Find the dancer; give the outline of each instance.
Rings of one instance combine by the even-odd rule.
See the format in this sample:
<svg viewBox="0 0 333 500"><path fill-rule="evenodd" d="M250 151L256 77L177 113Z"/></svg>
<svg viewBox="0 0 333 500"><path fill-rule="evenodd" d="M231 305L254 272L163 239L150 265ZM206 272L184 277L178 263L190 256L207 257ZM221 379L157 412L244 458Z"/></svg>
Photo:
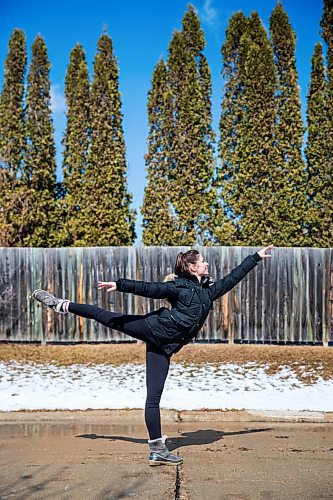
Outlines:
<svg viewBox="0 0 333 500"><path fill-rule="evenodd" d="M163 282L146 282L120 278L116 281L98 283L98 288L109 292L118 291L158 299L167 299L170 303L170 308L164 307L145 315L131 315L112 312L93 305L73 303L67 299L57 298L43 290L35 290L31 297L61 314L71 313L89 319L93 319L107 327L117 330L146 343L146 376L147 396L145 406L145 421L149 435L149 465L179 465L183 461L182 457L172 455L166 445L166 436L162 435L159 405L169 368L171 356L196 337L207 317L214 301L229 291L238 283L264 258L271 258L269 251L274 248L272 244L246 258L226 276L214 282L208 276L208 264L198 250L194 249L178 254L174 271L176 276L173 281Z"/></svg>

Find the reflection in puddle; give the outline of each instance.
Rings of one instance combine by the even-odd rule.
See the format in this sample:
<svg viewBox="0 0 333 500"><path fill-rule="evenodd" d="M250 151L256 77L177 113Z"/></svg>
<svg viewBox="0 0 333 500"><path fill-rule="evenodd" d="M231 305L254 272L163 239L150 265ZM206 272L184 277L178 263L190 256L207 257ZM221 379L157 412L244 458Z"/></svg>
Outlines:
<svg viewBox="0 0 333 500"><path fill-rule="evenodd" d="M51 422L33 423L13 423L8 422L0 424L0 439L41 438L56 438L61 439L71 437L88 437L91 439L112 439L118 436L131 436L140 435L145 428L143 424L102 424L77 423L61 422L55 423ZM260 424L253 424L253 427L245 424L241 431L239 428L240 422L229 423L215 422L211 422L215 430L212 431L204 429L202 438L210 432L214 432L223 435L233 434L236 430L237 434L244 434L266 430L276 432L278 429L289 435L302 429L310 433L315 432L320 433L333 434L333 424L320 424L310 425L303 423L296 426L280 423L276 428L272 422L264 424L265 429L260 429ZM195 431L196 438L199 438L198 434L200 427L200 422L183 422L178 430L178 435L185 436L188 432ZM164 426L166 433L169 426L167 421Z"/></svg>
<svg viewBox="0 0 333 500"><path fill-rule="evenodd" d="M61 424L57 423L33 423L27 424L5 423L0 425L0 439L17 439L25 437L30 438L50 438L55 437L60 439L70 437L86 435L95 435L99 437L110 438L116 434L130 435L134 435L138 433L142 430L142 425L129 425L113 424L109 425L85 424L71 424L65 423Z"/></svg>

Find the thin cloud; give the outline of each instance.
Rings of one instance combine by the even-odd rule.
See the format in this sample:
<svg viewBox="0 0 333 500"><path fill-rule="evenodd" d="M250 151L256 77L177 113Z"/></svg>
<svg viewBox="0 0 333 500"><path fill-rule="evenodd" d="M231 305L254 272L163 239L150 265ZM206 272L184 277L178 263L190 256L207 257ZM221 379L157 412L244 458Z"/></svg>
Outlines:
<svg viewBox="0 0 333 500"><path fill-rule="evenodd" d="M218 13L217 9L213 7L213 0L205 0L204 4L201 10L201 15L203 22L204 22L209 25L209 26L214 27L217 25L218 21Z"/></svg>
<svg viewBox="0 0 333 500"><path fill-rule="evenodd" d="M53 84L55 85L51 85L51 109L54 114L58 114L62 113L66 111L66 102L65 98L60 89L60 85L58 84Z"/></svg>

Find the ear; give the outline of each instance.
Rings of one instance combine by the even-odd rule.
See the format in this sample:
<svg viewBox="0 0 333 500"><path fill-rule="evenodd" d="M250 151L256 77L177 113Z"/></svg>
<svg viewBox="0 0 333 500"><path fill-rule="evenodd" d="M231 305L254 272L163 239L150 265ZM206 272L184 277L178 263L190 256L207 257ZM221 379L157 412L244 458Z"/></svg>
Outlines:
<svg viewBox="0 0 333 500"><path fill-rule="evenodd" d="M192 264L192 262L189 266L189 270L192 272L195 272L196 270L196 266L197 268L196 264Z"/></svg>

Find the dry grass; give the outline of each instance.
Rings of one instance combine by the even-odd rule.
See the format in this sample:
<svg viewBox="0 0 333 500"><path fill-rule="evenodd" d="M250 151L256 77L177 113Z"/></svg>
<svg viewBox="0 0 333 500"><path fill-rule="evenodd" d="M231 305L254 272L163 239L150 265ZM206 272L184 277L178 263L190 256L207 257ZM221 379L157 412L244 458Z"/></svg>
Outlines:
<svg viewBox="0 0 333 500"><path fill-rule="evenodd" d="M243 365L252 362L259 366L264 366L267 373L271 374L276 373L285 366L291 367L299 379L306 383L310 383L321 377L325 380L333 378L333 348L316 347L252 345L236 345L214 344L206 345L194 344L185 346L180 352L173 356L172 361L186 365L191 364L201 365L207 363L234 363ZM130 363L142 365L145 361L145 345L141 344L75 345L68 346L60 345L48 345L44 346L28 345L16 345L0 344L0 361L4 362L15 361L21 362L50 363L55 365L88 364L86 365L107 364L117 365Z"/></svg>

